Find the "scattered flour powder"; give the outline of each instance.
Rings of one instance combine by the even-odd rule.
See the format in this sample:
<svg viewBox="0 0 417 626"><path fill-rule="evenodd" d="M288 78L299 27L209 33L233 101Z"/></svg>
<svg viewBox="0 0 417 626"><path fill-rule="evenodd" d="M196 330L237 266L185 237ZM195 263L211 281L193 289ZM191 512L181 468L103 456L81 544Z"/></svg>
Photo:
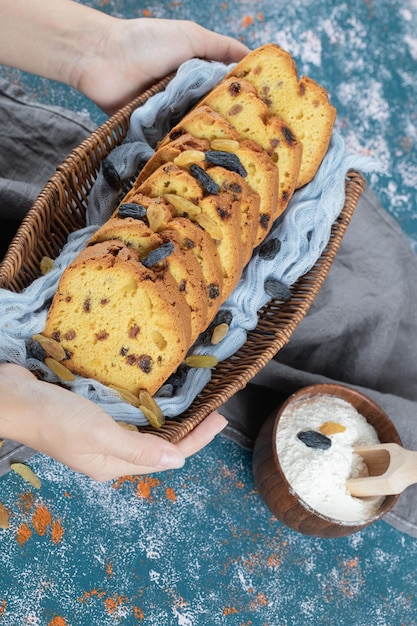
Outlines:
<svg viewBox="0 0 417 626"><path fill-rule="evenodd" d="M320 513L335 520L351 523L366 520L374 516L382 504L384 497L357 498L350 495L344 484L350 478L367 475L367 469L362 457L353 451L353 446L364 445L371 445L379 442L375 429L356 410L350 403L330 395L320 395L298 400L286 408L281 416L277 431L277 452L283 472L293 489L308 506ZM321 432L325 423L331 431L340 431L325 435L331 440L331 446L325 450L308 446L297 437L298 433L308 431Z"/></svg>

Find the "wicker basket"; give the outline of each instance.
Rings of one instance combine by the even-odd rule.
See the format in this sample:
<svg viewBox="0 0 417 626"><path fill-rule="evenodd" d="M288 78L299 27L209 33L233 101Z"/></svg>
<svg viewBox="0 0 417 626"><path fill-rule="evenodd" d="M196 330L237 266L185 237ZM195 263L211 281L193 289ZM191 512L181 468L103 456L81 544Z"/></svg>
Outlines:
<svg viewBox="0 0 417 626"><path fill-rule="evenodd" d="M149 97L165 88L172 76L162 80L108 120L75 149L63 162L41 192L23 221L0 266L0 287L20 292L40 275L40 261L43 256L54 258L58 256L70 233L85 226L85 217L88 195L94 183L102 159L106 157L114 147L120 144L127 134L130 116L135 108L145 103ZM247 341L234 355L218 364L213 372L212 379L179 419L169 421L155 433L173 442L179 441L212 411L219 407L245 386L277 353L289 340L295 329L307 313L326 277L365 185L364 179L358 172L351 170L346 175L346 194L344 207L333 226L329 242L325 250L312 269L293 285L291 299L285 304L272 300L259 311L259 321L256 329L248 333Z"/></svg>

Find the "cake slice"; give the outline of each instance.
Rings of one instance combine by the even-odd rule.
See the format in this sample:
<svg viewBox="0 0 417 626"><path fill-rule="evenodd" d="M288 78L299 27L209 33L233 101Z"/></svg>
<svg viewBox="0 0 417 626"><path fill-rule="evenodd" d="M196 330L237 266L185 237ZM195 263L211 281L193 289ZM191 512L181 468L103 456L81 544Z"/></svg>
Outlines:
<svg viewBox="0 0 417 626"><path fill-rule="evenodd" d="M258 194L254 192L246 181L246 179L237 173L220 166L212 165L206 165L206 171L211 178L217 183L222 194L226 193L234 200L233 209L240 223L240 236L242 243L242 264L240 268L240 274L252 256L258 233L260 199ZM218 150L214 153L218 156Z"/></svg>
<svg viewBox="0 0 417 626"><path fill-rule="evenodd" d="M190 344L191 331L190 310L183 297L179 297L177 286L168 273L155 273L141 264L138 253L119 241L109 241L91 246L82 251L61 277L47 320L43 334L61 343L69 357L62 363L74 373L125 389L136 395L143 389L153 395L183 360Z"/></svg>
<svg viewBox="0 0 417 626"><path fill-rule="evenodd" d="M300 170L297 182L297 188L311 181L315 174L328 148L336 116L336 110L331 104L326 90L310 78L303 76L299 79L295 62L289 53L276 44L267 44L251 52L234 67L226 78L226 84L235 78L246 80L256 87L257 93L267 107L270 115L281 117L304 147L303 151Z"/></svg>
<svg viewBox="0 0 417 626"><path fill-rule="evenodd" d="M205 171L200 167L193 176L189 171L178 168L174 163L168 163L161 166L156 170L139 186L138 191L152 197L163 197L175 207L178 216L184 216L196 223L208 233L216 244L218 254L223 270L223 294L226 298L236 285L240 277L243 268L244 250L241 235L240 205L233 194L221 190L212 178L204 179Z"/></svg>
<svg viewBox="0 0 417 626"><path fill-rule="evenodd" d="M117 218L111 218L98 230L90 240L89 245L101 242L118 240L124 243L128 248L132 248L138 252L139 260L146 263L148 258L152 263L151 251L155 251L165 244L172 244L172 251L158 262L158 252L153 253L156 260L151 266L153 272L168 272L175 281L179 292L189 305L191 313L191 335L190 342L193 343L199 334L204 330L207 317L207 307L206 288L201 268L199 264L190 250L181 249L178 242L178 236L174 232L171 238L167 237L166 232L162 231L160 235L152 231L144 221L132 218L121 219ZM153 207L151 202L148 207Z"/></svg>
<svg viewBox="0 0 417 626"><path fill-rule="evenodd" d="M125 197L123 201L114 212L112 217L129 220L134 219L143 221L152 231L157 232L166 227L166 225L176 214L171 204L166 201L163 197L152 198L143 194L138 191L138 185L134 185ZM125 208L133 207L131 213L135 215L135 207L137 207L142 211L134 218L126 218L126 213L130 213Z"/></svg>
<svg viewBox="0 0 417 626"><path fill-rule="evenodd" d="M241 235L240 203L229 192L220 192L216 195L208 195L197 202L201 212L196 216L195 220L212 238L216 245L223 272L223 296L225 300L232 292L239 280L243 270L245 250Z"/></svg>
<svg viewBox="0 0 417 626"><path fill-rule="evenodd" d="M300 168L302 152L302 145L298 140L289 126L279 117L269 115L268 107L258 96L256 90L249 82L242 79L231 78L220 84L207 95L202 102L222 115L232 124L239 134L239 139L249 139L260 145L267 153L278 168L279 174L278 209L278 216L284 211L294 192L297 182Z"/></svg>
<svg viewBox="0 0 417 626"><path fill-rule="evenodd" d="M202 166L208 166L204 162L206 152L217 153L219 158L223 156L223 166L227 165L228 157L237 157L245 174L244 178L245 182L259 197L257 236L254 243L254 247L260 244L268 233L274 221L279 214L278 207L278 169L264 149L253 141L249 140L237 141L237 135L236 131L227 120L208 107L198 107L178 126L175 133L181 133L183 123L187 131L161 146L151 158L140 173L137 179L138 183L146 179L156 169L165 163L171 161L176 164L182 164L183 168L198 159ZM212 138L212 119L216 119L216 128L221 129L224 136L219 138ZM211 141L203 137L204 133L211 136ZM200 136L193 136L194 131Z"/></svg>
<svg viewBox="0 0 417 626"><path fill-rule="evenodd" d="M198 200L202 198L205 192L201 184L193 177L172 162L168 162L158 168L140 184L135 186L135 191L152 198L163 198L169 202L169 195L175 195L186 198L192 203L197 203Z"/></svg>
<svg viewBox="0 0 417 626"><path fill-rule="evenodd" d="M247 173L246 180L252 189L258 196L260 200L259 205L259 214L257 234L254 243L254 247L258 246L264 239L269 232L275 220L281 213L278 202L279 179L278 170L280 169L275 166L265 151L252 140L242 141L236 153Z"/></svg>
<svg viewBox="0 0 417 626"><path fill-rule="evenodd" d="M162 240L166 243L174 243L174 252L166 258L161 264L161 270L169 272L173 277L177 283L178 289L190 307L191 313L191 337L190 344L194 343L200 333L203 332L209 323L209 317L207 293L207 287L202 268L191 248L181 246L181 236L174 230L167 229L160 232Z"/></svg>
<svg viewBox="0 0 417 626"><path fill-rule="evenodd" d="M119 240L129 247L133 247L139 254L139 258L143 258L152 250L162 245L163 241L159 235L150 229L148 225L143 221L131 217L123 219L113 217L103 224L94 234L88 242L89 246L99 243L114 240Z"/></svg>
<svg viewBox="0 0 417 626"><path fill-rule="evenodd" d="M169 224L166 230L167 237L172 237L169 232L174 231L179 237L179 244L183 249L192 251L201 268L205 283L207 303L208 308L207 315L207 325L211 322L216 314L219 307L225 299L223 289L223 271L217 247L209 234L196 224L186 218L179 217L173 219Z"/></svg>
<svg viewBox="0 0 417 626"><path fill-rule="evenodd" d="M163 146L155 152L151 158L147 162L139 173L133 185L137 188L157 169L162 165L168 162L174 162L177 166L176 159L184 152L191 153L195 156L192 162L196 162L198 157L203 161L203 153L210 148L210 142L206 139L195 136L187 132L178 137L174 140L169 142L165 142Z"/></svg>
<svg viewBox="0 0 417 626"><path fill-rule="evenodd" d="M196 107L186 114L182 120L172 128L168 134L158 143L158 148L162 147L171 142L179 139L187 133L197 138L206 140L210 142L221 140L239 139L239 134L232 124L229 123L225 117L209 106L199 103Z"/></svg>

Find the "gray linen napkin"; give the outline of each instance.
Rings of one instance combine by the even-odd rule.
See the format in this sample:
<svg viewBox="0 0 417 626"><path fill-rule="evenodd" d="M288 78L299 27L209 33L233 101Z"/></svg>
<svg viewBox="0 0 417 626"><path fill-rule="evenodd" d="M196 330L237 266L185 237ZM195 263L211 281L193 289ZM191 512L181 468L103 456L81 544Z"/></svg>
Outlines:
<svg viewBox="0 0 417 626"><path fill-rule="evenodd" d="M381 405L395 423L405 446L417 450L417 314L417 259L404 235L370 190L365 190L329 275L313 306L292 337L290 341L244 390L231 399L221 410L230 421L225 434L243 446L250 448L263 421L287 396L303 386L320 382L343 382L363 391ZM30 102L18 87L8 87L0 78L0 214L1 236L8 219L17 224L62 159L94 129L94 123L85 115ZM417 487L409 487L386 520L402 531L417 537Z"/></svg>
<svg viewBox="0 0 417 626"><path fill-rule="evenodd" d="M2 250L15 230L47 180L51 177L62 160L96 128L87 113L75 113L60 107L47 106L31 100L18 84L9 84L5 79L0 79L0 209Z"/></svg>

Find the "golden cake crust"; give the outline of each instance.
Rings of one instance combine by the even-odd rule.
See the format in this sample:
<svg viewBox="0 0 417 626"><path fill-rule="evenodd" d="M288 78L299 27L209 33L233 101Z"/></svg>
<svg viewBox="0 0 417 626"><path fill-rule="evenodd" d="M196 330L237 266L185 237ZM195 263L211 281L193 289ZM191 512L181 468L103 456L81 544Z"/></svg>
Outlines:
<svg viewBox="0 0 417 626"><path fill-rule="evenodd" d="M220 138L220 142L210 141L202 137L195 137L190 132L186 132L158 149L145 166L138 176L137 183L147 179L156 169L170 161L174 162L182 156L187 156L187 160L181 159L182 163L190 165L193 157L197 156L201 166L206 168L210 166L203 156L207 151L224 152L221 148L227 148L227 153L237 156L243 168L246 172L242 186L249 186L258 196L258 201L251 200L252 211L257 222L257 235L254 241L254 248L261 243L271 228L274 221L279 216L278 205L278 169L264 149L252 140L244 140L240 142L235 139L237 133L223 117L222 122L224 129L231 129L230 136ZM205 106L195 110L192 114L193 123L186 123L188 130L194 130L197 123L197 130L201 135L204 131L202 124L203 119L213 111ZM188 166L183 165L183 169Z"/></svg>
<svg viewBox="0 0 417 626"><path fill-rule="evenodd" d="M256 89L259 96L267 107L270 115L280 116L291 129L297 138L304 145L299 175L296 187L301 187L312 180L328 148L336 116L336 110L330 103L327 91L306 75L299 78L295 62L289 53L276 44L266 44L250 53L233 68L226 78L226 82L238 78L250 82Z"/></svg>
<svg viewBox="0 0 417 626"><path fill-rule="evenodd" d="M256 90L249 82L243 79L229 78L216 87L204 98L203 102L225 117L233 126L237 130L240 140L247 139L252 140L264 149L278 168L279 176L278 205L278 215L284 211L296 187L301 163L302 151L302 146L288 125L279 116L270 116L267 105L258 97Z"/></svg>
<svg viewBox="0 0 417 626"><path fill-rule="evenodd" d="M217 247L209 234L203 229L196 224L186 218L180 217L173 219L169 224L166 230L168 237L171 230L177 233L179 237L180 245L184 248L192 251L200 266L203 274L206 288L207 305L208 307L207 316L208 324L212 321L219 307L225 301L224 292L224 287L223 270Z"/></svg>
<svg viewBox="0 0 417 626"><path fill-rule="evenodd" d="M98 229L90 239L87 245L92 245L112 240L120 240L127 246L137 250L141 259L149 253L149 252L162 244L162 240L159 235L150 229L145 222L132 218L121 219L117 218L111 218Z"/></svg>
<svg viewBox="0 0 417 626"><path fill-rule="evenodd" d="M119 241L98 243L84 250L62 276L50 310L43 334L60 342L69 356L63 364L76 374L97 379L105 384L121 387L137 395L142 388L153 394L177 367L185 355L189 345L191 334L189 306L184 306L184 300L178 297L177 287L167 275L157 276L139 262L136 251L129 249Z"/></svg>

